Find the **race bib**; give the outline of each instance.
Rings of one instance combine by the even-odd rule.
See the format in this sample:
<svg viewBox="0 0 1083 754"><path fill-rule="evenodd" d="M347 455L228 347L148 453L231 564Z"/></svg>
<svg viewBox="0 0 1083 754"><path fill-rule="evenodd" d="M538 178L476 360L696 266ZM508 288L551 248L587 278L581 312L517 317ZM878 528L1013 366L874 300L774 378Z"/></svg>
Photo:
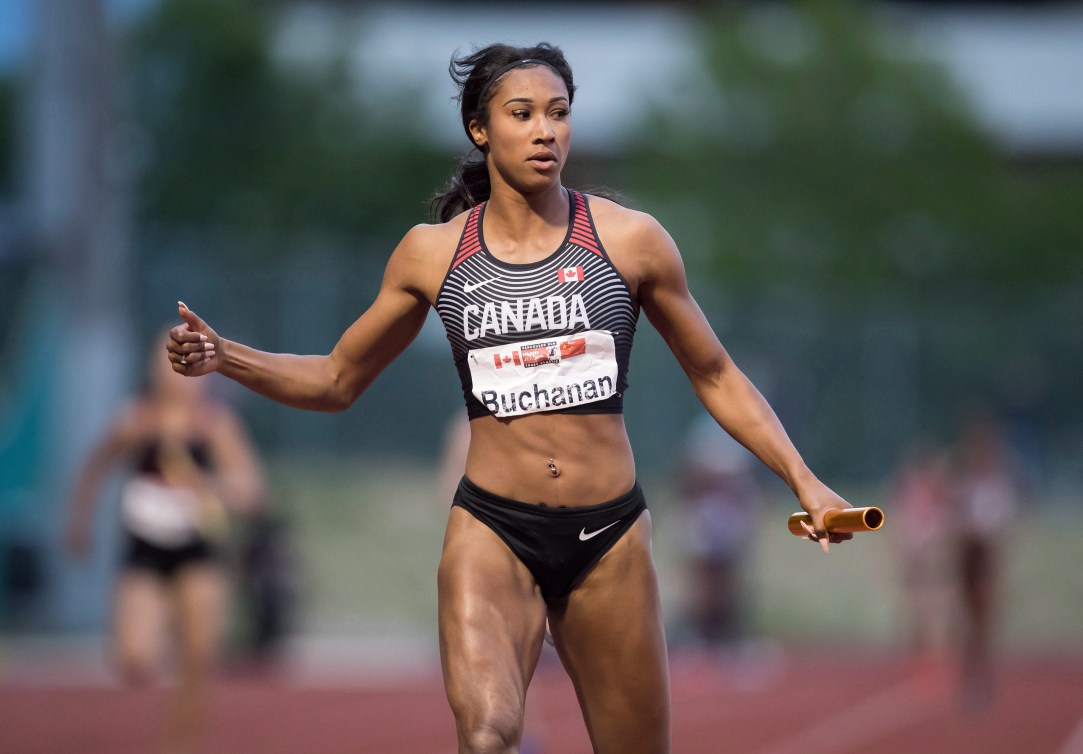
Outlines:
<svg viewBox="0 0 1083 754"><path fill-rule="evenodd" d="M467 355L474 396L493 414L499 417L510 417L563 408L604 400L616 394L617 368L615 345L611 333L604 331L587 331L564 337L525 342L472 350Z"/></svg>
<svg viewBox="0 0 1083 754"><path fill-rule="evenodd" d="M121 502L121 513L124 524L131 533L153 544L167 548L173 548L186 545L198 537L198 519L199 499L190 490L171 487L143 477L137 477L130 480L124 485Z"/></svg>

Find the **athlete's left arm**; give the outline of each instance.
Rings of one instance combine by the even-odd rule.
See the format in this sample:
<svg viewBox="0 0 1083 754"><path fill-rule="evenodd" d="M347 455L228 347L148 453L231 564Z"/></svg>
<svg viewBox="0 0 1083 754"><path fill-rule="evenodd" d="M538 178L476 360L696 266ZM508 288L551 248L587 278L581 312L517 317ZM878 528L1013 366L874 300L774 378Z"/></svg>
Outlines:
<svg viewBox="0 0 1083 754"><path fill-rule="evenodd" d="M210 410L209 425L211 446L214 457L214 477L224 500L230 509L239 514L249 516L256 514L266 502L266 475L255 444L239 415L226 405L216 405Z"/></svg>
<svg viewBox="0 0 1083 754"><path fill-rule="evenodd" d="M819 480L806 465L769 404L735 363L720 342L689 290L683 262L675 243L662 226L649 216L638 214L631 231L635 235L633 267L639 301L649 320L665 340L691 382L697 396L721 427L752 452L788 484L813 520L813 527L825 550L828 542L823 517L827 510L850 507L848 503ZM851 535L831 535L830 541L849 539Z"/></svg>

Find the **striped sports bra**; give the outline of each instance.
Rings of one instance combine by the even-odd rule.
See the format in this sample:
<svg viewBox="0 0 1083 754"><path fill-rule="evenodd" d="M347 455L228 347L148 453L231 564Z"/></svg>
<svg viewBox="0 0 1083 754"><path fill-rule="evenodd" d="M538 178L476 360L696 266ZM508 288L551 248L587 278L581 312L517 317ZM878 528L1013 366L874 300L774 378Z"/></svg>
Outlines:
<svg viewBox="0 0 1083 754"><path fill-rule="evenodd" d="M495 258L486 247L483 234L485 203L473 207L437 297L436 308L445 328L471 419L488 414L506 418L554 410L573 413L621 413L623 406L622 396L628 385L628 364L640 308L628 286L607 255L599 239L584 195L569 189L570 219L565 240L555 252L541 261L515 265Z"/></svg>

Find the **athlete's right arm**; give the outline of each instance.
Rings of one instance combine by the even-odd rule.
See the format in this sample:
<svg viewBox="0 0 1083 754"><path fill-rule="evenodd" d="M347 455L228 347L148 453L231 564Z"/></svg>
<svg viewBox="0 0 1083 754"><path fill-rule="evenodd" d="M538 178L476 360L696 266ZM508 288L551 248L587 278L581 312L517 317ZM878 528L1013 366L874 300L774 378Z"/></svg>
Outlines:
<svg viewBox="0 0 1083 754"><path fill-rule="evenodd" d="M378 295L370 308L347 329L329 355L296 355L263 352L221 337L183 303L179 303L179 313L185 324L172 328L167 348L174 371L189 376L199 376L217 371L259 394L289 406L320 411L340 411L350 406L384 368L412 342L424 323L429 304L426 292L431 285L424 278L431 266L424 264L426 242L425 225L408 232L389 259Z"/></svg>
<svg viewBox="0 0 1083 754"><path fill-rule="evenodd" d="M67 517L65 536L66 546L69 554L78 557L85 555L90 545L91 525L101 488L114 468L130 454L140 441L139 425L142 410L138 402L133 402L122 408L107 430L95 443L77 473Z"/></svg>

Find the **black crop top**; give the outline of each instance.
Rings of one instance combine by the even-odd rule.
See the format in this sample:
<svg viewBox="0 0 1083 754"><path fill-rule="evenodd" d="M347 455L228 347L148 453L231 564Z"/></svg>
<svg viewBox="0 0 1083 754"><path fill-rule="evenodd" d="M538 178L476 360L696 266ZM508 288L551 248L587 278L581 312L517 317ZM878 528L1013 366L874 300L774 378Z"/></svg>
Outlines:
<svg viewBox="0 0 1083 754"><path fill-rule="evenodd" d="M623 407L622 396L628 385L628 364L640 308L628 286L607 255L596 232L585 196L569 189L570 218L565 240L552 255L533 264L512 264L495 258L486 247L483 234L485 202L472 208L454 256L437 297L436 308L445 328L471 419L487 414L509 417L552 411L579 413L620 413Z"/></svg>
<svg viewBox="0 0 1083 754"><path fill-rule="evenodd" d="M139 473L154 476L161 476L163 472L161 464L161 443L157 440L150 440L143 445L136 455L135 468ZM204 441L190 440L185 443L193 461L200 470L208 470L213 466L209 447Z"/></svg>

